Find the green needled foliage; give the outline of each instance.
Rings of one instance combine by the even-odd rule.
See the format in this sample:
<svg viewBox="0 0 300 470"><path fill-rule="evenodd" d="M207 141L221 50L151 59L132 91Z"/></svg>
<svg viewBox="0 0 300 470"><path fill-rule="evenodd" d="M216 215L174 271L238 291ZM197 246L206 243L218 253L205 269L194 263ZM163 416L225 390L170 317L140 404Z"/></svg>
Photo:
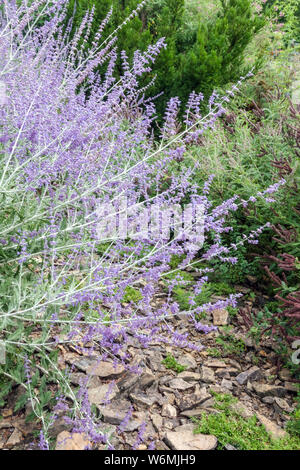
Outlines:
<svg viewBox="0 0 300 470"><path fill-rule="evenodd" d="M117 45L119 50L124 50L131 61L135 49L145 50L147 46L163 36L166 41L167 47L158 58L147 78L141 80L141 86L152 85L146 92L153 97L163 91L163 95L156 104L158 113L161 117L167 101L173 96L178 96L182 102L186 102L191 91L202 92L208 95L216 88L239 78L244 68L244 53L246 48L256 34L264 24L264 20L254 12L250 0L221 0L216 11L208 20L201 10L189 12L190 4L181 0L149 0L134 18L119 29ZM95 19L89 43L91 44L99 26L112 7L112 14L100 40L105 41L112 33L141 2L137 0L84 0L70 0L68 10L68 20L74 15L73 33L77 29L86 13L94 7ZM121 71L121 63L118 59L116 69L117 79ZM191 24L190 18L193 13L194 18ZM92 45L87 42L86 47ZM151 83L155 77L155 84Z"/></svg>
<svg viewBox="0 0 300 470"><path fill-rule="evenodd" d="M180 94L183 99L187 94L189 89L193 89L197 92L201 91L207 93L211 92L215 86L223 85L235 79L242 71L244 65L243 61L243 57L245 49L255 35L263 25L263 20L257 16L253 16L250 0L223 0L221 8L215 17L207 22L200 21L195 42L191 48L186 53L182 52L179 59L180 65L178 69L179 79L181 86Z"/></svg>

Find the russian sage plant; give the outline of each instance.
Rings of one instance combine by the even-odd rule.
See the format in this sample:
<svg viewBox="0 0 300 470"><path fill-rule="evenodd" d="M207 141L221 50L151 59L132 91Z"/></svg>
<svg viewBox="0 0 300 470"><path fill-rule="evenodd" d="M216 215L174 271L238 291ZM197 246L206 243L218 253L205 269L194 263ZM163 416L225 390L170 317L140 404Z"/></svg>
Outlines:
<svg viewBox="0 0 300 470"><path fill-rule="evenodd" d="M150 71L155 58L166 45L163 38L143 52L136 51L132 63L128 62L125 51L120 51L124 72L117 82L114 77L114 67L118 53L114 34L101 43L102 32L110 16L100 25L91 50L84 48L93 23L93 11L87 13L76 34L69 39L71 24L64 28L65 4L64 0L22 2L20 7L13 1L4 0L0 31L0 80L1 84L0 111L0 276L1 286L0 309L0 339L6 350L6 360L0 369L2 385L1 404L15 383L22 385L31 401L33 412L42 422L41 447L48 448L47 433L57 414L64 412L75 430L86 433L90 441L111 444L95 417L84 386L76 396L68 379L68 371L57 363L57 353L63 345L73 345L83 354L97 354L99 360L110 358L129 369L128 338L134 336L144 348L153 341L197 349L201 348L175 329L171 320L178 311L178 305L172 299L172 289L183 281L177 272L196 263L200 278L193 289L196 297L206 283L209 260L217 257L225 262L234 263L237 245L222 246L222 234L231 230L225 220L230 213L260 197L272 202L270 195L281 185L281 181L247 201L234 197L213 208L209 200L209 190L213 176L200 188L193 183L194 168L180 172L180 160L193 142L223 114L226 103L238 90L243 78L223 96L212 95L206 117L200 115L201 94L192 93L187 105L185 129L180 128L177 119L180 103L176 96L169 102L159 142L154 137L155 101L143 99L145 90L139 88L139 78ZM183 236L155 237L143 236L99 238L99 225L109 224L112 213L102 212L99 221L99 207L114 207L116 218L120 217L125 196L127 206L151 211L152 206L199 204L203 207L205 244L201 248ZM195 306L192 296L187 314L192 326L205 333L213 328L198 321L196 315L229 305L235 307L239 294L233 294L226 300ZM179 255L182 264L170 271L176 275L169 281L167 297L158 309L152 301L162 279L166 279L173 255ZM45 411L54 397L47 387L47 381L58 383L59 399L50 418ZM246 235L240 243L256 243L263 226ZM124 302L132 288L140 293L131 300ZM128 220L137 228L132 213ZM131 366L131 371L139 373L139 368ZM40 393L34 392L40 385ZM137 13L133 12L126 22Z"/></svg>

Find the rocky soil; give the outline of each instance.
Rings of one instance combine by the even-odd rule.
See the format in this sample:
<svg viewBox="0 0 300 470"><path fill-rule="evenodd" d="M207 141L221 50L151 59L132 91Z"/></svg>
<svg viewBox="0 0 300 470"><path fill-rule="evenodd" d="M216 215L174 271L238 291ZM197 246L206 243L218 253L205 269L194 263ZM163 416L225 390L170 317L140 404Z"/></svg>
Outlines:
<svg viewBox="0 0 300 470"><path fill-rule="evenodd" d="M145 350L133 336L129 342L127 351L131 358L130 364L134 366L138 365L142 373L138 375L124 368L121 364L116 367L109 359L99 361L95 351L92 356L84 355L73 348L61 347L60 368L73 365L72 384L76 387L88 374L88 395L90 403L97 407L101 416L103 431L110 435L110 442L116 449L125 450L133 447L142 450L154 445L156 449L195 450L215 449L217 445L217 437L193 433L195 426L190 418L199 417L204 413L216 413L214 392L219 393L231 394L239 400L231 406L243 417L248 418L254 414L275 439L285 436L285 426L289 418L288 414L295 408L296 386L292 381L287 369L278 370L276 363L277 358L270 340L258 345L245 333L238 316L232 318L227 311L217 311L211 321L220 328L206 335L193 330L185 315L176 316L172 321L180 333L188 332L191 340L196 344L202 344L206 347L200 352L180 349L152 342ZM0 449L25 449L36 446L33 434L37 424L25 422L26 414L30 413L30 404L17 414L13 413L13 407L19 393L24 393L18 386L11 395L8 405L1 413L4 418L0 422ZM51 430L51 434L57 449L83 449L88 443L87 437L78 433L71 435L68 427L62 418L56 421ZM226 352L215 343L227 324L231 324L230 337L241 342L244 348L242 353ZM185 366L185 370L179 373L165 367L162 362L168 354L173 356L179 364ZM139 442L139 434L143 428L143 441ZM218 357L211 357L212 350ZM233 450L232 446L228 445L228 449ZM100 450L104 445L98 445Z"/></svg>

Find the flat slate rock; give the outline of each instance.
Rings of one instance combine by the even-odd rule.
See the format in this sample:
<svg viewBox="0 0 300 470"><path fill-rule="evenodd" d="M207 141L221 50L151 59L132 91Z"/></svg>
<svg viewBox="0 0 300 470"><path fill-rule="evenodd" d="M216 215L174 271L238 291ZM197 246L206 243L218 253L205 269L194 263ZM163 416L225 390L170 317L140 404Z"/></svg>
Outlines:
<svg viewBox="0 0 300 470"><path fill-rule="evenodd" d="M84 450L90 447L91 445L90 441L88 440L87 436L81 433L71 433L66 431L62 431L57 437L56 446L55 450Z"/></svg>
<svg viewBox="0 0 300 470"><path fill-rule="evenodd" d="M217 437L210 435L199 434L195 434L190 430L180 430L178 431L174 430L166 433L164 440L169 447L174 450L214 450L217 445Z"/></svg>
<svg viewBox="0 0 300 470"><path fill-rule="evenodd" d="M222 360L214 359L209 359L205 361L205 366L215 368L224 368L228 367L226 363Z"/></svg>
<svg viewBox="0 0 300 470"><path fill-rule="evenodd" d="M186 370L192 370L197 368L197 363L193 356L191 354L187 353L178 358L178 363L181 365L185 366Z"/></svg>
<svg viewBox="0 0 300 470"><path fill-rule="evenodd" d="M104 422L107 423L114 425L119 425L125 418L127 414L131 407L131 403L127 400L118 400L117 402L109 404L109 405L100 406L98 407L101 414Z"/></svg>
<svg viewBox="0 0 300 470"><path fill-rule="evenodd" d="M281 439L287 437L287 432L280 427L275 423L264 416L258 413L256 413L257 417L260 422L265 428L270 435L271 433L271 435L274 440Z"/></svg>
<svg viewBox="0 0 300 470"><path fill-rule="evenodd" d="M119 390L116 384L104 384L99 387L95 388L92 388L88 390L88 397L91 404L100 405L107 403L116 398L119 393Z"/></svg>
<svg viewBox="0 0 300 470"><path fill-rule="evenodd" d="M162 396L158 394L147 395L142 393L136 393L138 394L131 393L130 396L131 401L138 405L146 407L150 407L155 403L161 402Z"/></svg>
<svg viewBox="0 0 300 470"><path fill-rule="evenodd" d="M286 395L287 391L284 387L273 385L258 383L253 383L253 387L255 391L260 397L273 396L282 397Z"/></svg>
<svg viewBox="0 0 300 470"><path fill-rule="evenodd" d="M93 361L89 366L86 371L87 375L96 376L100 377L101 378L110 379L117 378L121 376L125 370L125 368L120 364L115 364L110 362L100 361L101 362Z"/></svg>
<svg viewBox="0 0 300 470"><path fill-rule="evenodd" d="M202 366L201 373L201 380L206 383L214 383L216 382L215 375L213 369L210 368L205 366Z"/></svg>
<svg viewBox="0 0 300 470"><path fill-rule="evenodd" d="M174 378L176 379L172 379L169 383L170 388L183 391L194 387L194 384L188 383L188 382L184 380L179 378Z"/></svg>
<svg viewBox="0 0 300 470"><path fill-rule="evenodd" d="M228 321L229 312L225 309L217 309L212 312L213 316L213 324L216 326L222 326L227 325Z"/></svg>
<svg viewBox="0 0 300 470"><path fill-rule="evenodd" d="M194 393L187 395L183 397L179 404L179 410L184 411L198 407L201 404L211 398L211 396L207 391L205 387L202 387L198 393Z"/></svg>
<svg viewBox="0 0 300 470"><path fill-rule="evenodd" d="M235 380L241 385L247 384L248 380L255 380L261 377L262 375L260 368L256 366L254 366L249 369L245 371L242 372L235 377Z"/></svg>

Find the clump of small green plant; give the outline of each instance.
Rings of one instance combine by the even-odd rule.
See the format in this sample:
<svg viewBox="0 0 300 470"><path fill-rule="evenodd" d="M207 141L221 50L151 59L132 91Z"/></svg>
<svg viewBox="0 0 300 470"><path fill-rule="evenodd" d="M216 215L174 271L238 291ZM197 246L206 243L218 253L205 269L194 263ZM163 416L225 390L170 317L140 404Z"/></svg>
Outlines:
<svg viewBox="0 0 300 470"><path fill-rule="evenodd" d="M196 306L202 305L211 301L211 296L213 295L213 291L209 283L203 286L201 291L198 295L194 297L193 292L187 288L179 287L174 287L173 292L174 300L178 303L180 310L188 310L191 308L189 300L192 297Z"/></svg>
<svg viewBox="0 0 300 470"><path fill-rule="evenodd" d="M111 243L107 242L101 242L103 243L99 243L96 248L97 254L100 256L102 256L107 253L111 246Z"/></svg>
<svg viewBox="0 0 300 470"><path fill-rule="evenodd" d="M297 399L297 406L293 413L292 412L291 418L287 425L287 429L291 434L299 437L300 439L300 386L298 383L298 391L296 401Z"/></svg>
<svg viewBox="0 0 300 470"><path fill-rule="evenodd" d="M287 428L289 432L293 435L298 436L300 439L300 403L299 406L293 413L291 419L288 423Z"/></svg>
<svg viewBox="0 0 300 470"><path fill-rule="evenodd" d="M220 411L225 411L229 407L238 401L237 398L233 397L231 394L221 393L217 393L213 391L211 391L211 393L215 399L215 403L214 408Z"/></svg>
<svg viewBox="0 0 300 470"><path fill-rule="evenodd" d="M207 348L206 352L208 356L215 357L215 358L220 357L222 357L222 354L220 350L214 347L212 348Z"/></svg>
<svg viewBox="0 0 300 470"><path fill-rule="evenodd" d="M238 312L238 308L235 308L231 306L227 306L226 308L228 312L230 317L234 317L236 316Z"/></svg>
<svg viewBox="0 0 300 470"><path fill-rule="evenodd" d="M127 286L125 289L124 295L122 301L124 303L134 302L135 303L141 300L143 297L139 289L137 289L131 286Z"/></svg>
<svg viewBox="0 0 300 470"><path fill-rule="evenodd" d="M183 255L179 255L176 254L172 255L170 260L169 265L171 269L176 269L184 259L185 256Z"/></svg>
<svg viewBox="0 0 300 470"><path fill-rule="evenodd" d="M194 281L194 277L189 273L185 271L181 270L175 270L177 271L173 272L172 271L164 276L165 279L171 280L177 278L177 279L179 278L187 284L189 283L193 283Z"/></svg>
<svg viewBox="0 0 300 470"><path fill-rule="evenodd" d="M219 296L232 294L236 292L236 289L225 282L213 282L209 283L210 288L214 295L219 295Z"/></svg>
<svg viewBox="0 0 300 470"><path fill-rule="evenodd" d="M256 416L251 417L246 419L241 417L237 412L233 411L230 407L237 400L230 395L224 394L214 394L215 402L215 408L219 413L213 414L203 413L200 419L193 419L197 426L194 433L201 433L214 435L218 440L218 449L222 450L225 446L229 444L240 450L299 450L300 444L300 438L294 435L290 435L285 438L274 441L263 426L259 424Z"/></svg>
<svg viewBox="0 0 300 470"><path fill-rule="evenodd" d="M194 279L192 275L183 271L180 271L180 276L185 283L185 286L176 286L173 290L173 294L174 300L178 303L180 310L189 310L190 306L189 299L193 296L196 306L199 306L212 301L212 295L221 296L227 296L236 292L235 288L224 282L209 282L203 286L201 291L198 295L194 297L192 292L190 289L191 284Z"/></svg>
<svg viewBox="0 0 300 470"><path fill-rule="evenodd" d="M186 367L187 366L182 365L179 363L177 361L171 354L168 354L166 358L162 361L162 363L167 369L171 369L177 373L179 373L185 371Z"/></svg>
<svg viewBox="0 0 300 470"><path fill-rule="evenodd" d="M225 331L223 335L222 333L219 337L216 338L216 343L220 346L221 346L223 353L223 355L239 355L244 353L245 349L245 344L242 339L238 339L236 338L231 334Z"/></svg>

